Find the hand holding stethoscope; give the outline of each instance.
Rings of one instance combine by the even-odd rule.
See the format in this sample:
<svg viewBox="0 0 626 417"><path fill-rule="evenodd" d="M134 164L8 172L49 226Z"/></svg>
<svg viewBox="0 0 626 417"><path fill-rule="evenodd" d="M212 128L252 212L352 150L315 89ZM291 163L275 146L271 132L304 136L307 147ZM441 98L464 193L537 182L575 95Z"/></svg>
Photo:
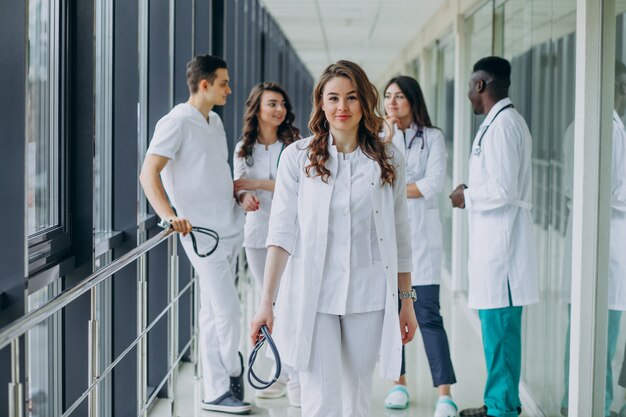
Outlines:
<svg viewBox="0 0 626 417"><path fill-rule="evenodd" d="M252 321L250 337L254 347L248 359L248 382L254 388L260 390L270 387L273 383L277 381L280 376L282 367L279 353L272 339L271 335L274 320L273 313L273 309L271 305L262 305ZM253 366L259 351L265 342L268 342L268 347L272 352L275 362L274 376L271 381L266 381L259 378L253 370Z"/></svg>

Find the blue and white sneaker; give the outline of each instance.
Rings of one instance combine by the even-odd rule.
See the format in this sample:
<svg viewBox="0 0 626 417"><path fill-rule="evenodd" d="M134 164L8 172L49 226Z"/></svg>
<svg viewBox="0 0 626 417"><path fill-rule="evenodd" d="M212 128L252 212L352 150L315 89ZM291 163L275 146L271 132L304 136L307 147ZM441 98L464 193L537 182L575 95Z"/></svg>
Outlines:
<svg viewBox="0 0 626 417"><path fill-rule="evenodd" d="M434 417L458 417L458 408L456 404L450 396L444 395L439 397L439 399L436 404L436 407Z"/></svg>
<svg viewBox="0 0 626 417"><path fill-rule="evenodd" d="M251 412L252 408L251 404L238 399L229 391L211 402L203 401L201 403L201 409L209 411L215 411L233 414L248 414Z"/></svg>
<svg viewBox="0 0 626 417"><path fill-rule="evenodd" d="M404 385L396 385L390 389L384 402L384 407L391 409L404 409L408 407L409 401L409 395L408 391Z"/></svg>

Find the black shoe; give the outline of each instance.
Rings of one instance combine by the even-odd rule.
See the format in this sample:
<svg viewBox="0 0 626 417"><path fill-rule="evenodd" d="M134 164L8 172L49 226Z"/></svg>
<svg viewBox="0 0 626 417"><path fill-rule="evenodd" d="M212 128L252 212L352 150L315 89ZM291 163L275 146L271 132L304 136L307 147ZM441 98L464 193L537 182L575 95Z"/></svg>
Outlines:
<svg viewBox="0 0 626 417"><path fill-rule="evenodd" d="M484 407L468 409L463 410L459 413L459 417L489 417L487 414L487 406L482 406Z"/></svg>
<svg viewBox="0 0 626 417"><path fill-rule="evenodd" d="M235 397L241 401L243 401L244 397L244 365L242 353L238 352L240 360L241 368L241 372L239 376L234 377L230 377L230 391Z"/></svg>
<svg viewBox="0 0 626 417"><path fill-rule="evenodd" d="M235 397L233 393L229 391L213 401L209 402L201 401L201 409L209 411L215 411L233 414L249 414L252 408L250 403L244 402Z"/></svg>

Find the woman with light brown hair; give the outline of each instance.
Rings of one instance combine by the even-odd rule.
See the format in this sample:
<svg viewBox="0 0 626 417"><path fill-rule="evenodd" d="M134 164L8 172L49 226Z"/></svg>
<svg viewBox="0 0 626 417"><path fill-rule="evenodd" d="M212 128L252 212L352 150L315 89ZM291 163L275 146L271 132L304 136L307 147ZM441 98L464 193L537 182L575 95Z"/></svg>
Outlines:
<svg viewBox="0 0 626 417"><path fill-rule="evenodd" d="M244 232L244 246L249 269L255 280L256 288L260 291L263 284L263 274L267 252L265 246L276 175L281 156L286 146L300 138L299 130L293 124L295 117L288 94L278 84L271 82L262 82L253 87L246 102L242 138L236 145L233 157L235 191L241 198L242 204L247 210ZM296 373L287 366L283 368L280 379L269 388L255 393L257 398L278 398L287 394L291 405L300 407L300 387Z"/></svg>
<svg viewBox="0 0 626 417"><path fill-rule="evenodd" d="M299 371L302 394L302 417L369 416L373 372L376 361L380 357L380 374L393 381L400 376L401 346L412 339L416 329L416 320L413 308L410 271L412 266L405 188L405 168L402 156L378 137L383 121L378 108L378 92L359 65L347 61L340 61L325 68L313 92L313 111L308 125L314 136L298 141L284 150L278 170L267 241L268 251L260 306L251 326L251 341L256 343L261 325L267 325L273 336L283 361ZM280 282L280 286L274 312L273 302ZM397 313L399 298L401 305L399 319Z"/></svg>

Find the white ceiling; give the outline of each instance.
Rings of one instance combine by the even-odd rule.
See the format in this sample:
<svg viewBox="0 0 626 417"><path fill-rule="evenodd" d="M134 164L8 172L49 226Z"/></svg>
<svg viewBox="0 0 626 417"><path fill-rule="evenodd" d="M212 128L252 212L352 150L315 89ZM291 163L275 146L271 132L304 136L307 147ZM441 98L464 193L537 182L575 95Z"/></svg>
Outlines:
<svg viewBox="0 0 626 417"><path fill-rule="evenodd" d="M445 0L263 0L263 4L277 22L315 79L329 63L342 59L347 59L358 63L364 68L371 80L377 80L393 62L397 60L405 47L418 33L424 24L443 4Z"/></svg>

